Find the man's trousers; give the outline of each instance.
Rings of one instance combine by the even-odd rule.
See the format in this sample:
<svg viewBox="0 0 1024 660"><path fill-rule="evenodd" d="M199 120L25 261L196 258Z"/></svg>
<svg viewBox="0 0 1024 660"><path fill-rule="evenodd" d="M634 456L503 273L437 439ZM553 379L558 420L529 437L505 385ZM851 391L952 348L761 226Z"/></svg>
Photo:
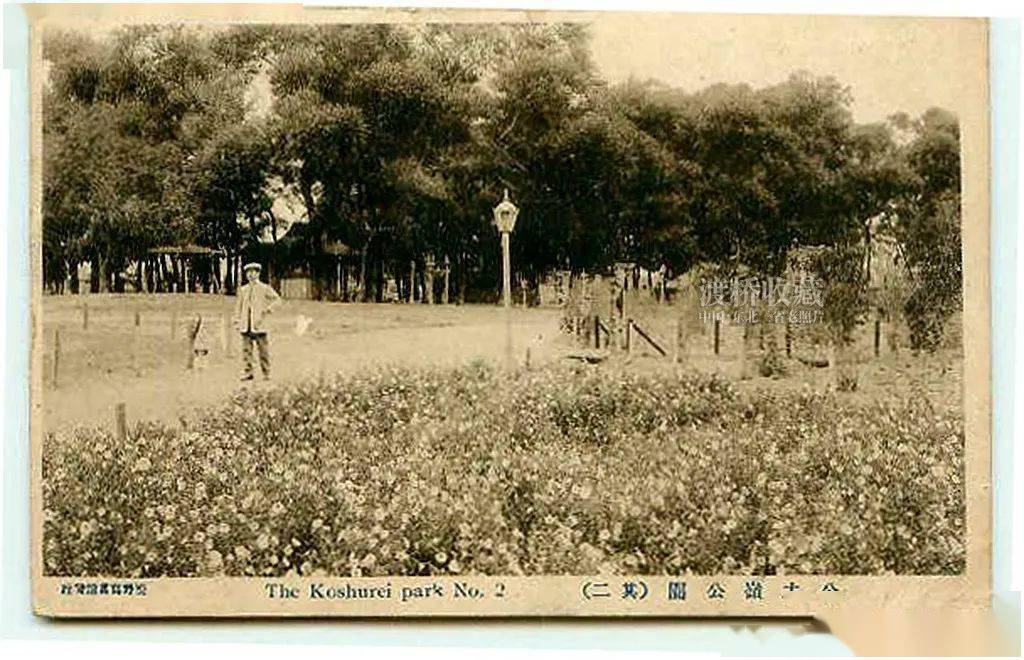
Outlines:
<svg viewBox="0 0 1024 660"><path fill-rule="evenodd" d="M253 364L252 345L255 343L258 349L260 366L264 377L269 377L270 361L269 362L268 339L267 333L248 333L242 333L244 376L249 377L253 376Z"/></svg>

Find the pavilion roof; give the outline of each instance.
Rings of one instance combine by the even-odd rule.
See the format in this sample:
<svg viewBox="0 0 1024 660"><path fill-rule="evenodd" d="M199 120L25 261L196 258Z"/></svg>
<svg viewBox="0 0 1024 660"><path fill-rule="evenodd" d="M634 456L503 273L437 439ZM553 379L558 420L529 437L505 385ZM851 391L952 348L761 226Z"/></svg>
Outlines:
<svg viewBox="0 0 1024 660"><path fill-rule="evenodd" d="M204 246L193 244L178 246L160 246L149 250L149 254L174 254L194 256L195 255L211 255L220 254L220 251Z"/></svg>
<svg viewBox="0 0 1024 660"><path fill-rule="evenodd" d="M329 241L324 244L324 252L335 255L347 255L353 252L352 248L348 245L341 241L336 240L334 241Z"/></svg>

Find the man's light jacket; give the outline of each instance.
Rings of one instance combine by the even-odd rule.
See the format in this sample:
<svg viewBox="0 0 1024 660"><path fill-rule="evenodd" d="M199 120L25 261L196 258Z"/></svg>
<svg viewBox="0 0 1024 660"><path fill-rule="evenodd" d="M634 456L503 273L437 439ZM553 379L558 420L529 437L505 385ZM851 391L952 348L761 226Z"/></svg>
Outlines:
<svg viewBox="0 0 1024 660"><path fill-rule="evenodd" d="M266 333L265 317L280 303L280 297L271 286L260 281L251 283L247 283L238 289L235 314L235 328L242 333Z"/></svg>

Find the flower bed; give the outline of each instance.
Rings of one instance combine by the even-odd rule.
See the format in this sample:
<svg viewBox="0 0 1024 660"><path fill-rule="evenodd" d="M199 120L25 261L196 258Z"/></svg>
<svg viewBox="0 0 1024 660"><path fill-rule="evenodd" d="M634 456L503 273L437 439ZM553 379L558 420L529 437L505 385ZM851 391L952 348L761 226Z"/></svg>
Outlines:
<svg viewBox="0 0 1024 660"><path fill-rule="evenodd" d="M958 410L936 410L923 395L868 405L834 395L759 391L739 394L726 382L710 376L641 376L607 368L575 370L559 367L507 375L480 364L457 370L386 370L321 384L315 382L240 393L229 402L176 428L145 424L131 429L126 443L97 428L46 438L44 449L44 564L49 575L174 576L321 574L339 575L694 573L954 574L964 570L963 422Z"/></svg>

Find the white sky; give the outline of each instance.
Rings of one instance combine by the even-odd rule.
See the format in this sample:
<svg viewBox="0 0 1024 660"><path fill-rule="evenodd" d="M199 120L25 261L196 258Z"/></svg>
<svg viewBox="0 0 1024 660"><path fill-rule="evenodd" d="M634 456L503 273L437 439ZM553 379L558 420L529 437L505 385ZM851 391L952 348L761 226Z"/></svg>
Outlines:
<svg viewBox="0 0 1024 660"><path fill-rule="evenodd" d="M982 21L963 19L682 14L611 14L593 23L591 30L594 61L609 81L651 77L692 92L717 82L746 83L759 87L783 81L794 71L805 70L816 75L832 75L852 90L856 122L878 121L899 110L915 115L936 104L958 113L972 79L975 84L987 61L986 29Z"/></svg>

